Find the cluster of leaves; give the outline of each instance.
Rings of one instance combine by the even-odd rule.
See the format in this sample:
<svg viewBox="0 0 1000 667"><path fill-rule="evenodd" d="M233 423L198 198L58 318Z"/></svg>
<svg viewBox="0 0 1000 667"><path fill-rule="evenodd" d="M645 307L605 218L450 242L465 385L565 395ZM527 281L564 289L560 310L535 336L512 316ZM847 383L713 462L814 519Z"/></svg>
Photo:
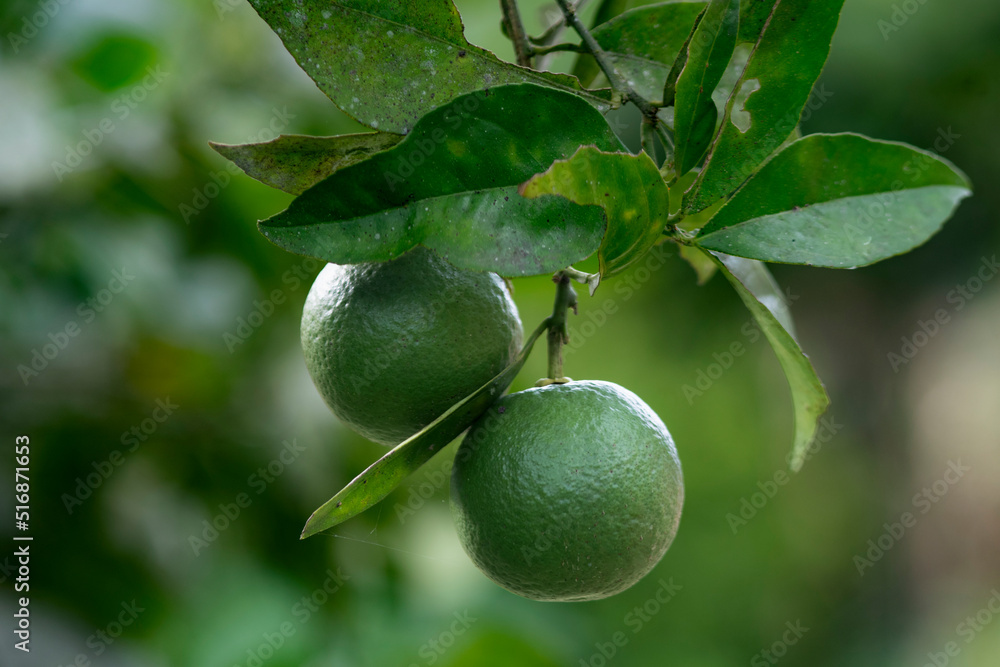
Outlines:
<svg viewBox="0 0 1000 667"><path fill-rule="evenodd" d="M731 283L772 344L791 387L795 414L794 468L798 467L830 400L795 338L788 309L763 261L852 269L913 249L934 234L971 190L967 178L946 160L907 145L850 134L799 135L799 119L826 60L843 0L712 0L706 2L602 0L592 30L583 28L569 3L559 0L564 17L541 38L520 41L520 54L570 50L581 53L571 76L504 62L466 41L460 17L451 0L358 0L318 3L295 0L250 0L319 88L343 111L375 131L334 137L283 136L269 143L214 147L253 177L297 196L287 210L259 224L262 234L283 249L337 263L388 261L418 244L432 248L456 266L514 277L556 272L598 253L599 272L586 278L592 289L642 257L655 243L675 242L704 279L719 271ZM372 466L312 516L303 535L314 534L370 507L467 427L513 379L545 322L512 367ZM610 126L604 114L630 100L643 111L643 152L631 154ZM570 25L583 43L555 45L552 38Z"/></svg>

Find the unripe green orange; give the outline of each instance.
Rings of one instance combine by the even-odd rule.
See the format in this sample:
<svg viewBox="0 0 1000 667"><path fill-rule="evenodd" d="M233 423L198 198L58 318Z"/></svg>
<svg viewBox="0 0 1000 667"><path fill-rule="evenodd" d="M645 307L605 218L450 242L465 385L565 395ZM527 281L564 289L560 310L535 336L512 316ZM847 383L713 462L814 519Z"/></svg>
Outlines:
<svg viewBox="0 0 1000 667"><path fill-rule="evenodd" d="M616 594L635 584L657 564L676 535L684 497L682 471L673 440L660 418L632 392L609 382L582 381L534 388L503 397L473 424L456 455L451 482L452 510L461 543L476 565L492 580L512 592L536 600L565 601L593 600Z"/></svg>
<svg viewBox="0 0 1000 667"><path fill-rule="evenodd" d="M316 386L336 416L363 436L386 445L396 445L429 424L451 406L486 383L512 362L521 347L522 331L517 309L503 280L495 274L457 269L428 249L419 247L390 262L349 265L327 265L319 274L307 298L303 313L301 335L306 364Z"/></svg>

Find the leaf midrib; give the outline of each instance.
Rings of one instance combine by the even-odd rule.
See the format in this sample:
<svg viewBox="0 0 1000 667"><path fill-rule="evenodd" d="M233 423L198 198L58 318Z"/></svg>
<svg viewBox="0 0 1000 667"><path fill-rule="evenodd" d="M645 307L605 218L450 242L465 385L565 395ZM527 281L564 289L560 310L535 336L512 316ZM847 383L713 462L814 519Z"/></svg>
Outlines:
<svg viewBox="0 0 1000 667"><path fill-rule="evenodd" d="M897 196L916 194L924 190L947 189L953 189L957 191L963 191L971 194L971 190L962 186L951 184L931 184L899 191L881 190L867 193L837 197L820 201L816 201L790 210L778 211L758 216L719 228L697 236L698 241L708 239L717 234L737 229L753 223L760 224L764 221L804 211L823 205L833 205L839 202L845 202L851 200L858 200L888 194L893 194Z"/></svg>

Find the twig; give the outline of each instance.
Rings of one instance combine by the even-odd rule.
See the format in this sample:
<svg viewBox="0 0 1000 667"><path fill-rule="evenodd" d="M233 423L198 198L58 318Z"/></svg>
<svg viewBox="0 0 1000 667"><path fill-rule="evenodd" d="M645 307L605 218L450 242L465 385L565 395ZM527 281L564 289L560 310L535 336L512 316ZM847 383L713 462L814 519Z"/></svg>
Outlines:
<svg viewBox="0 0 1000 667"><path fill-rule="evenodd" d="M538 56L556 52L566 52L589 53L588 49L584 46L570 43L561 43L548 46L534 46L530 47L532 56Z"/></svg>
<svg viewBox="0 0 1000 667"><path fill-rule="evenodd" d="M583 44L594 58L614 89L620 92L647 116L655 118L658 108L636 92L615 68L606 54L580 19L568 0L556 0L565 17L566 23L572 27L581 38Z"/></svg>
<svg viewBox="0 0 1000 667"><path fill-rule="evenodd" d="M543 34L536 38L529 37L529 42L534 45L539 46L547 46L556 42L559 37L566 26L564 17L559 17L561 18L548 27Z"/></svg>
<svg viewBox="0 0 1000 667"><path fill-rule="evenodd" d="M557 43L566 26L565 18L561 13L556 21L549 26L542 35L536 38L529 37L529 43L534 47L547 47ZM541 55L534 60L536 69L541 70L547 69L549 61L553 52ZM578 9L586 0L580 0L574 5L574 9Z"/></svg>
<svg viewBox="0 0 1000 667"><path fill-rule="evenodd" d="M499 0L503 14L503 22L505 30L513 44L518 65L531 68L531 49L517 5L516 0Z"/></svg>

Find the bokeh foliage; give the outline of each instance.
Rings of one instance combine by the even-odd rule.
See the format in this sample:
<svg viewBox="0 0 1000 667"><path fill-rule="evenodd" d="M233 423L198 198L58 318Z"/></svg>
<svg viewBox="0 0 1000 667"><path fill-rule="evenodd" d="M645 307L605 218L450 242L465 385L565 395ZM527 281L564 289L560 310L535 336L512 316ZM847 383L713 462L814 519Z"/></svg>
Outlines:
<svg viewBox="0 0 1000 667"><path fill-rule="evenodd" d="M566 364L571 377L613 380L635 391L664 418L679 445L689 494L678 540L649 578L620 597L583 605L543 605L516 598L487 582L460 551L447 510L447 466L436 460L376 507L326 536L297 541L305 516L384 451L340 428L311 387L298 347L298 314L316 266L275 248L259 236L252 221L283 210L292 199L229 169L206 141L264 141L277 132L329 135L358 131L358 125L337 114L245 3L184 1L67 3L24 43L12 44L40 5L15 1L0 8L0 138L0 317L4 437L26 432L33 440L33 612L38 646L24 665L68 664L81 652L99 664L242 665L286 621L296 629L266 665L428 665L460 614L477 619L434 664L577 665L620 631L629 639L609 665L678 664L709 667L747 663L798 618L811 630L786 658L790 665L912 665L948 640L958 620L982 606L997 578L996 560L956 581L915 576L916 541L904 542L861 578L851 559L901 511L926 478L911 478L913 422L906 402L908 374L894 374L884 358L919 317L997 245L998 194L985 186L930 244L905 257L851 273L778 267L777 280L790 289L800 333L830 389L836 433L754 518L734 533L726 517L785 466L792 414L778 364L723 280L696 287L689 267L672 253L655 252L582 302ZM879 27L894 14L888 0L848 0L822 85L834 94L804 122L807 132L855 130L936 150L963 167L977 184L997 182L1000 10L991 2L928 3L892 32ZM510 46L497 39L499 11L494 1L459 1L468 39L510 60ZM551 309L552 283L542 277L515 280L516 298L529 331ZM107 626L132 599L146 609L99 658L87 637ZM689 402L683 391L736 341L746 348L720 380ZM81 329L27 385L17 371L72 321ZM244 493L252 502L197 556L189 540ZM64 499L117 449L125 460L69 513ZM304 624L295 607L339 570L349 578ZM997 624L963 652L964 665L989 665L997 653ZM671 578L683 589L635 632L640 608ZM513 388L525 387L544 374L544 355L535 352ZM94 146L69 173L58 174L52 164L89 141ZM179 406L150 435L141 430L161 400ZM134 276L120 293L112 292L115 271ZM10 506L9 475L0 484L0 511ZM619 117L638 141L638 119L623 112ZM145 437L133 451L126 435L135 426ZM525 12L536 33L544 12Z"/></svg>

